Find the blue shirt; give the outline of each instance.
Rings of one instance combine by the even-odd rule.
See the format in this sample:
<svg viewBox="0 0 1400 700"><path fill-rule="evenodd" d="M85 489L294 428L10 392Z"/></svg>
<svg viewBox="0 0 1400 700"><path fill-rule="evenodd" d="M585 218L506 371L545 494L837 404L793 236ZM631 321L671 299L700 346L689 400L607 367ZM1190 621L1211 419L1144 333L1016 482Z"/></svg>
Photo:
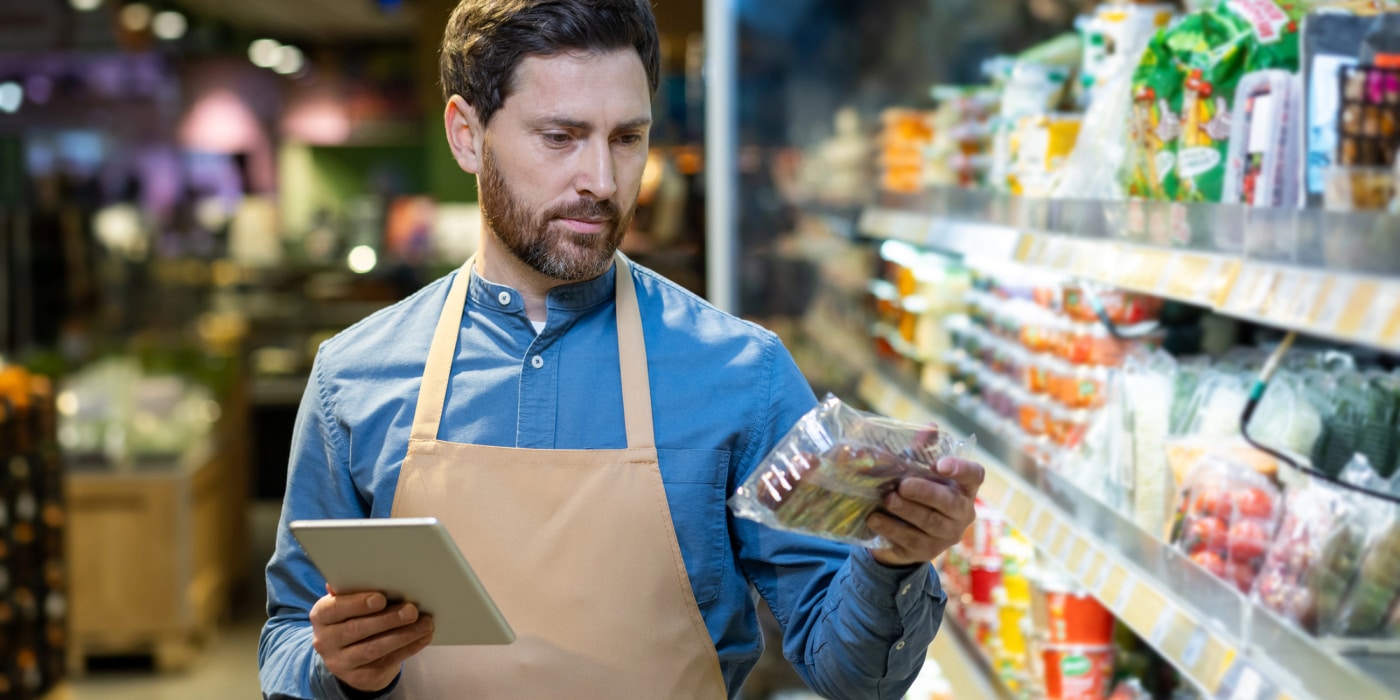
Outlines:
<svg viewBox="0 0 1400 700"><path fill-rule="evenodd" d="M686 569L733 698L763 650L753 590L764 597L784 631L784 656L815 691L829 698L900 698L914 680L941 620L946 599L930 566L891 568L877 564L867 550L768 528L730 515L725 500L799 419L816 405L812 390L775 334L727 315L651 271L633 264L646 347L660 470ZM353 326L321 345L296 419L286 496L278 531L276 551L267 568L268 620L260 638L260 685L271 698L344 698L341 688L312 648L309 610L324 593L324 581L287 530L296 519L388 517L405 453L426 356L450 283L459 270ZM598 279L551 290L546 327L537 336L517 291L473 277L462 325L439 440L494 446L551 449L618 449L626 447L614 307L614 268Z"/></svg>

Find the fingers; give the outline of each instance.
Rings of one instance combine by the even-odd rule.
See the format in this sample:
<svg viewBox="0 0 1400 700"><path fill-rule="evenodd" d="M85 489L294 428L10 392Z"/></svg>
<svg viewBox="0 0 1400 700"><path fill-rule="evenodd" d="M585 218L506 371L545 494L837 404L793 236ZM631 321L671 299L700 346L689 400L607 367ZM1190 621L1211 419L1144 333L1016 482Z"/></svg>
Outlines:
<svg viewBox="0 0 1400 700"><path fill-rule="evenodd" d="M868 524L873 531L882 536L890 543L895 550L906 553L919 551L930 548L932 542L928 535L911 525L896 518L877 512L869 517Z"/></svg>
<svg viewBox="0 0 1400 700"><path fill-rule="evenodd" d="M909 478L901 482L896 492L886 499L898 497L899 501L933 510L955 519L962 517L972 510L974 502L956 486L918 478Z"/></svg>
<svg viewBox="0 0 1400 700"><path fill-rule="evenodd" d="M397 627L344 648L339 658L342 663L352 668L379 665L388 658L411 647L433 633L433 622L431 616L424 616L410 625Z"/></svg>
<svg viewBox="0 0 1400 700"><path fill-rule="evenodd" d="M382 593L374 592L365 592L338 596L331 593L317 601L310 613L311 622L315 625L335 625L352 618L372 614L384 609L388 601Z"/></svg>
<svg viewBox="0 0 1400 700"><path fill-rule="evenodd" d="M935 468L937 473L952 480L958 484L967 495L975 497L985 477L984 467L975 462L953 457L945 457L939 461Z"/></svg>

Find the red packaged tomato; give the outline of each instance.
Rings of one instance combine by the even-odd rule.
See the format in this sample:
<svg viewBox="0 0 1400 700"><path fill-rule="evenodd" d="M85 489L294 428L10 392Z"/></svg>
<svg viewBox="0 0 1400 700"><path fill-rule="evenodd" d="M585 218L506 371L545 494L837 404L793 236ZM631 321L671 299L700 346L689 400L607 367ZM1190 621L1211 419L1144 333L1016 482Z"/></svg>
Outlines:
<svg viewBox="0 0 1400 700"><path fill-rule="evenodd" d="M1172 543L1198 564L1214 575L1233 584L1242 592L1250 592L1261 568L1277 523L1280 497L1272 482L1247 465L1207 451L1188 471L1180 496L1172 533Z"/></svg>

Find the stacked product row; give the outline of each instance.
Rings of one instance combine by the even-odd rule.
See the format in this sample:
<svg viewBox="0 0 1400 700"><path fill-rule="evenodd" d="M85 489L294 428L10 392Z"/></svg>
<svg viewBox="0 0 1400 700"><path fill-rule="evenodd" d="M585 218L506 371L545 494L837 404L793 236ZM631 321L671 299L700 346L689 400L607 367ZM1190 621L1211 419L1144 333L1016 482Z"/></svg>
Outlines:
<svg viewBox="0 0 1400 700"><path fill-rule="evenodd" d="M57 446L55 401L50 381L30 375L16 367L0 368L0 700L37 700L62 678L65 666L67 613L64 538L63 472Z"/></svg>
<svg viewBox="0 0 1400 700"><path fill-rule="evenodd" d="M1136 700L1150 698L1192 700L1202 696L1138 638L1102 604L1051 562L1038 558L1031 543L992 512L979 508L979 518L961 542L937 563L951 602L949 613L954 623L962 626L991 663L1000 681L1016 697L1031 700Z"/></svg>
<svg viewBox="0 0 1400 700"><path fill-rule="evenodd" d="M916 192L931 186L984 186L1020 195L1074 199L1241 203L1246 206L1381 209L1393 206L1395 177L1392 171L1400 144L1400 21L1386 14L1397 9L1392 2L1233 0L1180 12L1176 3L1104 3L1079 19L1076 30L1017 55L995 59L984 67L988 85L934 88L935 110L894 109L885 115L879 141L880 182L887 192Z"/></svg>

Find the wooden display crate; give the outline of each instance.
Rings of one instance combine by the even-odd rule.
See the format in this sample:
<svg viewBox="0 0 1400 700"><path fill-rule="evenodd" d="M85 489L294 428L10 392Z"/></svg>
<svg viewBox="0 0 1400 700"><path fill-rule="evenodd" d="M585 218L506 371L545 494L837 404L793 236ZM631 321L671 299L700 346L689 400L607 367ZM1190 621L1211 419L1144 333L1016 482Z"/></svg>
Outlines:
<svg viewBox="0 0 1400 700"><path fill-rule="evenodd" d="M192 663L229 613L229 588L235 574L230 569L230 527L241 527L242 518L230 518L229 467L217 450L203 449L175 469L130 469L106 472L70 472L67 478L71 637L69 663L71 673L82 673L88 656L151 654L157 670L178 670Z"/></svg>

